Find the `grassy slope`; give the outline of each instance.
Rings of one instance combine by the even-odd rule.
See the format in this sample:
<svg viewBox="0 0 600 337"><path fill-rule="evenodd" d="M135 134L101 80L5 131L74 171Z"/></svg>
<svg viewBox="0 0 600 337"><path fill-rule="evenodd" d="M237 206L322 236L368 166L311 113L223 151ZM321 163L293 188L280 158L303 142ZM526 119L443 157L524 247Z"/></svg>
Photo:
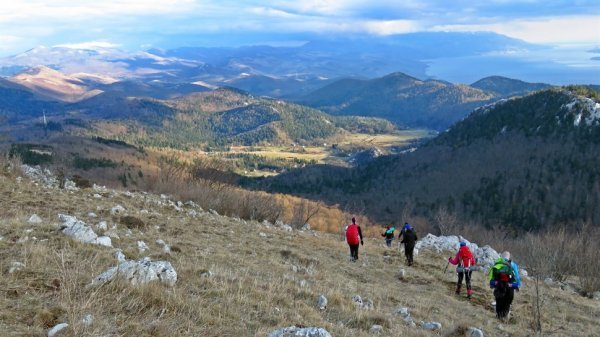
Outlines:
<svg viewBox="0 0 600 337"><path fill-rule="evenodd" d="M170 207L156 206L156 196L137 194L132 199L119 192L105 191L102 198L93 198L94 190L72 192L44 189L25 179L18 185L14 175L0 175L0 237L0 265L3 275L0 279L0 335L40 336L54 323L69 322L71 336L263 336L276 328L296 324L325 327L333 336L365 336L373 323L386 327L381 336L422 336L439 335L408 327L393 312L397 306L409 306L415 320L435 320L443 324L442 336L459 336L462 328L471 325L481 327L487 336L524 336L529 334L530 312L533 290L526 280L524 290L516 295L514 318L500 330L488 304L492 298L481 272L474 275L475 299L470 303L453 295L454 274L441 275L447 254L421 252L414 267L406 268L398 251L384 249L380 239L368 239L359 264L349 263L346 244L336 234L288 232L205 213L196 218L190 218ZM131 237L126 237L124 225L118 225L119 240L113 240L113 245L123 249L128 258L142 258L136 247L136 240L144 240L150 247L149 255L153 260L164 259L170 261L178 272L179 280L173 289L154 284L135 288L116 282L97 288L85 288L93 277L116 263L109 248L76 243L57 231L57 213L73 214L92 224L106 219L110 225L119 221L108 212L116 204L122 204L131 215L139 216L149 225L144 231L134 230ZM559 308L554 312L545 312L544 321L548 330L564 327L558 334L572 336L593 336L600 308L599 302L544 287L548 307ZM374 301L374 311L356 309L351 300L355 293ZM163 255L155 242L158 238L181 250L170 256ZM330 301L327 310L320 312L316 306L318 294L325 294ZM26 263L25 270L12 274L7 272L12 261ZM29 225L26 220L33 212L45 219L41 225ZM87 329L79 322L87 312L94 316L94 324ZM401 267L407 269L407 281L399 281L396 274ZM385 254L393 256L391 265L383 262ZM99 217L92 220L86 215L93 210ZM207 269L215 275L209 277L200 277ZM139 215L141 209L150 210L150 214ZM25 237L31 238L23 243L17 242Z"/></svg>

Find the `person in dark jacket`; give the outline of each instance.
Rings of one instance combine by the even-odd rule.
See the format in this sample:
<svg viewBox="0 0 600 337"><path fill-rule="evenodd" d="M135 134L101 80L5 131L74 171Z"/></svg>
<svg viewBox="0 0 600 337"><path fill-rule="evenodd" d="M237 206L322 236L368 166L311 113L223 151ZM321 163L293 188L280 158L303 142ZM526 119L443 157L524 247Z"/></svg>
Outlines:
<svg viewBox="0 0 600 337"><path fill-rule="evenodd" d="M392 242L394 238L394 234L395 228L393 225L389 225L386 227L386 231L381 235L386 238L385 239L385 240L387 247L391 247L392 246Z"/></svg>
<svg viewBox="0 0 600 337"><path fill-rule="evenodd" d="M364 246L362 232L360 227L356 222L355 218L353 216L352 220L352 224L347 227L346 232L346 240L349 246L350 250L351 257L353 262L357 262L355 261L358 260L358 255L359 243Z"/></svg>
<svg viewBox="0 0 600 337"><path fill-rule="evenodd" d="M413 266L413 253L416 242L418 239L415 231L413 227L406 228L405 226L398 237L403 236L401 243L404 243L405 253L406 259L408 266Z"/></svg>

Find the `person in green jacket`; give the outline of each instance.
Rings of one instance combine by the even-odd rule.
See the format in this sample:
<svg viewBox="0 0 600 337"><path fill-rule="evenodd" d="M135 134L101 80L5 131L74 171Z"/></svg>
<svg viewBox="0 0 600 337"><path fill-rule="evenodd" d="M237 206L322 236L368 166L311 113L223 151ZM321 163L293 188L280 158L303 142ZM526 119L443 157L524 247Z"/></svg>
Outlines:
<svg viewBox="0 0 600 337"><path fill-rule="evenodd" d="M386 231L381 235L386 238L385 239L385 240L387 247L391 247L392 246L392 242L394 238L394 235L395 227L391 224L386 227Z"/></svg>
<svg viewBox="0 0 600 337"><path fill-rule="evenodd" d="M511 263L506 259L501 257L496 260L489 271L489 286L494 289L494 295L496 302L496 315L499 319L503 320L507 319L510 312L511 305L514 298L514 290L519 288Z"/></svg>

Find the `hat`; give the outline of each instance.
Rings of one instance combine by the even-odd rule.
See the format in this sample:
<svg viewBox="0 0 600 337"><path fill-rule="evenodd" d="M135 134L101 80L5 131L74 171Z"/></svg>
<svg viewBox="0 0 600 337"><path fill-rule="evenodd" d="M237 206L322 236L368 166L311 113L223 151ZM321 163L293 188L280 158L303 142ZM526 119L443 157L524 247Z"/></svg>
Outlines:
<svg viewBox="0 0 600 337"><path fill-rule="evenodd" d="M466 242L465 241L461 241L460 243L460 247L466 246Z"/></svg>

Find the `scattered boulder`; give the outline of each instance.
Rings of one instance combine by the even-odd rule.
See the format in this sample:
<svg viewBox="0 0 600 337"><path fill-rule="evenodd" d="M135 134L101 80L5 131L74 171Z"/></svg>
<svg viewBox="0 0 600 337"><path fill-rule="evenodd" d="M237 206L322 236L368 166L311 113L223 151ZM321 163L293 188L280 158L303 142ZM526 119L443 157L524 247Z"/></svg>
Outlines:
<svg viewBox="0 0 600 337"><path fill-rule="evenodd" d="M360 295L354 295L352 298L352 300L356 306L357 305L360 309L370 310L374 309L374 305L372 300L368 299L363 300Z"/></svg>
<svg viewBox="0 0 600 337"><path fill-rule="evenodd" d="M474 327L469 327L467 331L465 333L465 337L484 337L483 331L479 329Z"/></svg>
<svg viewBox="0 0 600 337"><path fill-rule="evenodd" d="M401 268L399 272L399 279L401 280L405 280L406 278L406 270L403 268Z"/></svg>
<svg viewBox="0 0 600 337"><path fill-rule="evenodd" d="M164 240L158 239L160 240L156 240L156 243L163 248L163 253L171 255L171 248Z"/></svg>
<svg viewBox="0 0 600 337"><path fill-rule="evenodd" d="M93 212L90 212L86 215L90 218L96 218L97 216L97 214Z"/></svg>
<svg viewBox="0 0 600 337"><path fill-rule="evenodd" d="M85 326L90 326L92 325L94 320L92 315L90 314L86 314L82 319L81 323Z"/></svg>
<svg viewBox="0 0 600 337"><path fill-rule="evenodd" d="M137 246L139 251L142 252L143 252L149 249L145 242L140 240L141 241L137 241Z"/></svg>
<svg viewBox="0 0 600 337"><path fill-rule="evenodd" d="M60 323L49 330L47 334L48 336L49 337L53 337L58 335L60 331L61 331L69 326L67 323Z"/></svg>
<svg viewBox="0 0 600 337"><path fill-rule="evenodd" d="M593 299L596 300L600 301L600 291L597 291L593 293L592 296Z"/></svg>
<svg viewBox="0 0 600 337"><path fill-rule="evenodd" d="M260 231L259 236L262 237L266 238L267 236L268 235L263 232L261 232Z"/></svg>
<svg viewBox="0 0 600 337"><path fill-rule="evenodd" d="M285 328L279 329L272 332L267 337L331 337L331 334L323 328L315 327L301 327L303 328L293 326Z"/></svg>
<svg viewBox="0 0 600 337"><path fill-rule="evenodd" d="M383 330L383 326L379 325L374 325L370 328L369 332L373 334L378 334L382 332Z"/></svg>
<svg viewBox="0 0 600 337"><path fill-rule="evenodd" d="M132 229L136 229L145 228L145 223L140 219L136 217L132 216L124 216L120 217L120 223L126 226L127 228Z"/></svg>
<svg viewBox="0 0 600 337"><path fill-rule="evenodd" d="M37 224L42 223L43 220L36 214L34 214L28 219L28 223L33 224Z"/></svg>
<svg viewBox="0 0 600 337"><path fill-rule="evenodd" d="M104 231L107 231L108 229L108 225L106 221L102 221L100 222L96 225L96 229Z"/></svg>
<svg viewBox="0 0 600 337"><path fill-rule="evenodd" d="M170 286L174 286L177 280L177 274L175 270L168 261L157 261L153 262L147 257L138 261L128 260L121 263L116 267L112 267L95 278L92 282L93 285L102 284L118 277L129 282L132 285L144 284L152 282L158 281Z"/></svg>
<svg viewBox="0 0 600 337"><path fill-rule="evenodd" d="M24 263L18 262L11 262L11 265L8 272L10 273L8 274L12 274L19 271L23 270L26 266Z"/></svg>
<svg viewBox="0 0 600 337"><path fill-rule="evenodd" d="M115 205L117 206L112 207L110 211L111 215L115 215L122 214L125 212L125 208L124 207L120 205Z"/></svg>
<svg viewBox="0 0 600 337"><path fill-rule="evenodd" d="M117 249L113 254L113 255L117 260L119 262L124 262L126 261L126 257L123 253L121 249Z"/></svg>
<svg viewBox="0 0 600 337"><path fill-rule="evenodd" d="M327 307L328 302L327 298L323 295L321 294L318 299L317 302L317 304L320 310L325 310Z"/></svg>
<svg viewBox="0 0 600 337"><path fill-rule="evenodd" d="M302 231L310 231L311 229L311 225L309 223L305 223L301 228Z"/></svg>
<svg viewBox="0 0 600 337"><path fill-rule="evenodd" d="M97 235L92 229L92 228L82 221L77 219L76 217L63 214L59 214L59 219L64 222L59 229L65 234L80 242L96 244L105 246L112 247L112 243L110 238L105 236L99 237Z"/></svg>
<svg viewBox="0 0 600 337"><path fill-rule="evenodd" d="M201 277L205 278L209 278L213 276L215 274L209 270L202 270L200 274Z"/></svg>
<svg viewBox="0 0 600 337"><path fill-rule="evenodd" d="M440 330L442 327L441 323L437 322L424 322L420 325L423 329L433 331Z"/></svg>

